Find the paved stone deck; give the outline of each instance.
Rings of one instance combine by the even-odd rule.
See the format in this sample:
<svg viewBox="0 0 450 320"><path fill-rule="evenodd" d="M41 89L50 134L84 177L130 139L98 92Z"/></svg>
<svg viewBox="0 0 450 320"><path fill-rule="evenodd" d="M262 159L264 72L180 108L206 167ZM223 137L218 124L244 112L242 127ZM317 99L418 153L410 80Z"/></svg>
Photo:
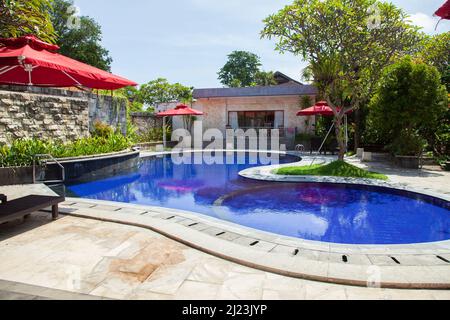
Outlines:
<svg viewBox="0 0 450 320"><path fill-rule="evenodd" d="M48 214L35 213L27 222L0 226L0 279L10 282L15 282L58 290L60 299L73 299L72 293L115 299L197 299L223 299L227 300L244 299L422 299L450 299L450 291L436 290L409 290L366 288L330 284L291 278L242 266L201 252L169 239L149 230L130 226L66 216L52 223ZM20 298L24 299L40 297L34 291L24 291L5 286L0 282L1 299ZM59 298L51 295L56 292L50 290L43 294L46 298Z"/></svg>
<svg viewBox="0 0 450 320"><path fill-rule="evenodd" d="M217 258L169 239L152 231L136 227L73 217L65 217L52 224L46 214L36 214L24 224L0 226L0 279L108 298L131 299L135 298L154 299L240 299L317 299L371 299L450 299L450 291L373 289L330 284L292 278L265 271L250 268ZM399 270L398 260L403 267L420 266L419 272L428 282L441 283L449 280L447 246L439 244L420 253L419 258L416 249L397 247L395 253L383 248L368 248L372 256L360 248L349 250L348 246L323 250L324 246L314 247L313 243L305 243L307 251L303 250L302 256L313 259L317 270L317 262L327 265L327 271L342 277L358 272L369 271L369 276L377 276L378 269L373 269L373 265ZM270 243L272 235L260 233L261 239L239 233L243 228L224 230L232 226L222 223L214 226L212 220L195 224L195 220L172 210L160 211L121 205L116 217L122 215L136 225L140 225L143 218L159 221L159 225L180 230L191 228L214 244L230 242L234 249L238 246L265 253L269 251L281 254L298 256L297 245L278 237L276 245ZM425 189L442 194L449 194L448 182L450 177L447 172L427 170L410 172L393 168L383 164L371 163L369 167L373 170L388 174L392 182L409 187ZM117 204L93 203L77 199L69 199L65 206L67 213L99 219L108 219L104 215L118 208ZM50 191L43 185L30 186L0 187L0 193L6 193L12 199L29 193L46 194ZM349 159L358 166L368 166L353 159ZM392 260L391 253L402 256L400 261L396 255ZM347 263L342 262L343 255L347 255ZM339 267L333 268L338 259ZM318 254L307 255L318 250ZM409 276L407 271L402 279ZM369 280L367 275L362 280Z"/></svg>
<svg viewBox="0 0 450 320"><path fill-rule="evenodd" d="M61 207L61 212L78 217L89 218L147 228L164 235L174 240L213 255L251 267L288 276L334 283L367 286L373 272L378 275L381 288L427 288L450 289L450 241L405 245L344 245L310 241L267 233L198 214L177 210L155 207L121 204L111 202L69 198Z"/></svg>

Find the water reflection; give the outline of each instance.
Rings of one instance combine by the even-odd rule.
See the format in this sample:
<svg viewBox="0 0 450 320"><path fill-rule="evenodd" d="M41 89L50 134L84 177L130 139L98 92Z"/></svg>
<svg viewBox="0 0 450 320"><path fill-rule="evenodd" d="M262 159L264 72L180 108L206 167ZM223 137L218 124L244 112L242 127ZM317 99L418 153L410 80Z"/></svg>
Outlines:
<svg viewBox="0 0 450 320"><path fill-rule="evenodd" d="M238 174L241 170L260 165L247 163L222 165L185 164L175 165L169 156L145 160L138 170L111 178L68 186L69 190L78 197L166 207L191 211L212 216L250 227L279 234L312 240L340 243L371 244L394 244L437 241L450 239L450 217L449 210L419 199L410 198L386 191L340 185L310 184L294 184L263 182L241 178ZM298 158L287 156L280 159L281 163L296 162ZM225 199L220 207L213 206L220 198Z"/></svg>

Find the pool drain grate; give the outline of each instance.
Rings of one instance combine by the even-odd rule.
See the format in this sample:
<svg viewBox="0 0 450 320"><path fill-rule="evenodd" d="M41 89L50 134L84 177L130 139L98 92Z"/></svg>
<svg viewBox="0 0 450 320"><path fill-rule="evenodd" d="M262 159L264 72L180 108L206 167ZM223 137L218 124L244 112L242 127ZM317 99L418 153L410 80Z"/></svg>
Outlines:
<svg viewBox="0 0 450 320"><path fill-rule="evenodd" d="M437 258L447 263L450 263L450 261L440 256L437 256Z"/></svg>
<svg viewBox="0 0 450 320"><path fill-rule="evenodd" d="M391 257L391 258L395 263L400 265L401 264L400 261L395 258L396 257Z"/></svg>

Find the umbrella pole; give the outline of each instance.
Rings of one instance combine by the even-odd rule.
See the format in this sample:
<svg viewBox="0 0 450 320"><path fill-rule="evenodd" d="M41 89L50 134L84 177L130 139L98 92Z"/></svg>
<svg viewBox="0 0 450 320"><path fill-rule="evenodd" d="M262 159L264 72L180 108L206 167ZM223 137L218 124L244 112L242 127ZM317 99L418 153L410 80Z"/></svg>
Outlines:
<svg viewBox="0 0 450 320"><path fill-rule="evenodd" d="M163 117L163 145L165 151L166 148L166 117Z"/></svg>
<svg viewBox="0 0 450 320"><path fill-rule="evenodd" d="M345 140L346 144L346 152L348 152L349 134L348 136L348 117L349 116L345 115L345 128L346 136L345 135L346 142Z"/></svg>
<svg viewBox="0 0 450 320"><path fill-rule="evenodd" d="M327 134L320 147L318 152L320 156L320 153L326 142L333 129L335 125L335 122L333 122L333 124L330 128ZM317 157L318 156L314 157L312 161L310 166L312 167L314 163L317 158Z"/></svg>

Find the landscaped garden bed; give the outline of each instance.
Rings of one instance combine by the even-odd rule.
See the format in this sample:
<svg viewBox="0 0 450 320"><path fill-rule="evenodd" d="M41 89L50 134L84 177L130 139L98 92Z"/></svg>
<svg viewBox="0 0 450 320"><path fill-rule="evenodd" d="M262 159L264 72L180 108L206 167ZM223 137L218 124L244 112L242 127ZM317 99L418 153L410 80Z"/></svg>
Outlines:
<svg viewBox="0 0 450 320"><path fill-rule="evenodd" d="M132 142L120 133L114 133L110 127L97 125L91 137L82 138L68 143L35 139L21 139L13 141L10 145L4 145L0 147L0 185L33 183L33 162L36 161L36 174L37 180L61 180L62 176L60 168L53 161L41 162L46 158L37 159L35 155L50 155L61 163L65 167L66 180L81 179L86 175L97 175L109 172L128 168L137 165L139 157L139 152L131 149Z"/></svg>
<svg viewBox="0 0 450 320"><path fill-rule="evenodd" d="M368 171L357 167L342 161L336 161L326 165L321 164L309 166L303 166L285 167L277 170L276 172L278 175L305 176L324 176L343 177L362 178L366 178L384 180L388 180L388 177L382 174L377 173Z"/></svg>

